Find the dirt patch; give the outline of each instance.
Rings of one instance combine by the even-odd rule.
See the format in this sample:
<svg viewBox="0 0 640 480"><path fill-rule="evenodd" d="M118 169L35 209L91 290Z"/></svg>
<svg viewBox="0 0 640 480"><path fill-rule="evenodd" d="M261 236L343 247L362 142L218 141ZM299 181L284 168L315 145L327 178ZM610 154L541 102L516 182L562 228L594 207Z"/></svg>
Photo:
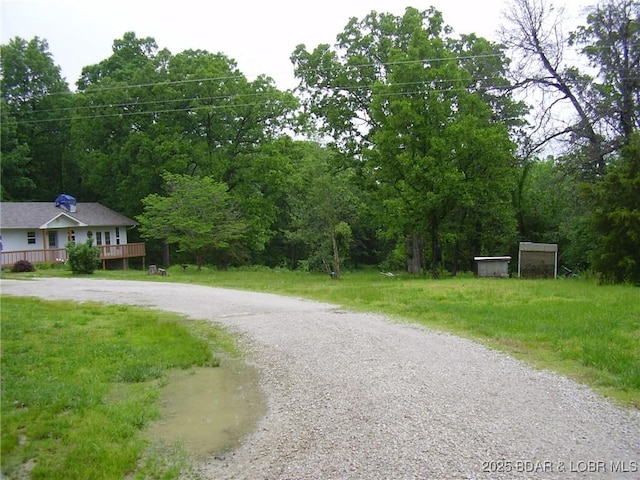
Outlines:
<svg viewBox="0 0 640 480"><path fill-rule="evenodd" d="M254 369L239 362L230 362L215 368L198 368L172 374L167 385L162 388L161 419L150 426L149 433L150 438L172 444L177 442L181 443L188 454L195 459L203 459L235 449L248 434L252 433L265 410L265 402L259 386L257 374Z"/></svg>

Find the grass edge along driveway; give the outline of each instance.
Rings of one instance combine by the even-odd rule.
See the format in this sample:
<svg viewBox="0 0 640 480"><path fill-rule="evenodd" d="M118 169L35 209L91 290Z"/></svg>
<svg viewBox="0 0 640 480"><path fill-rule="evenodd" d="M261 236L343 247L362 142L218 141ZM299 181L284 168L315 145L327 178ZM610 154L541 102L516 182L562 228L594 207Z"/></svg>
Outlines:
<svg viewBox="0 0 640 480"><path fill-rule="evenodd" d="M185 369L195 366L216 367L221 355L237 356L232 338L221 329L204 322L196 322L171 314L129 306L114 306L2 296L2 477L62 479L77 478L107 479L122 478L176 478L188 465L185 454L179 447L150 443L144 436L145 427L158 417L160 391L171 369Z"/></svg>

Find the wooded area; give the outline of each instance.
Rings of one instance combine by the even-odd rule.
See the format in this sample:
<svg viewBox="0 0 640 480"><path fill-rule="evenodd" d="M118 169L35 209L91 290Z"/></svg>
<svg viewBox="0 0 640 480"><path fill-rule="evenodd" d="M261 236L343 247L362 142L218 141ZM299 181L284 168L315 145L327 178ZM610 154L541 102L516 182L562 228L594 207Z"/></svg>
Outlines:
<svg viewBox="0 0 640 480"><path fill-rule="evenodd" d="M16 38L1 47L1 106L2 201L52 201L64 191L84 202L97 201L142 223L138 231L155 263L188 262L226 266L254 265L327 271L339 279L341 269L372 265L387 271L429 272L433 276L473 269L473 256L517 255L519 241L558 243L561 264L575 271L597 271L604 281L640 283L640 5L633 0L604 0L590 8L581 26L571 33L561 30L562 11L543 0L511 0L498 44L471 33L454 37L439 11L408 8L402 16L374 12L349 21L333 45L299 46L290 55L299 88L282 92L266 74L250 81L225 54L192 49L175 54L130 31L114 42L112 55L95 65L85 66L73 92L63 79L44 38Z"/></svg>

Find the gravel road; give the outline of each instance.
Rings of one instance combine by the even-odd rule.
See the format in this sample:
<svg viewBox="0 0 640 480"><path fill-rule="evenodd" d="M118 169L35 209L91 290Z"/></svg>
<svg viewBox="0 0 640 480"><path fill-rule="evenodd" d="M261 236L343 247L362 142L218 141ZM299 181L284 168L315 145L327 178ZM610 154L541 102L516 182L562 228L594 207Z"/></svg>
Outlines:
<svg viewBox="0 0 640 480"><path fill-rule="evenodd" d="M1 280L2 294L137 305L161 309L219 323L238 333L249 362L258 368L269 409L255 433L236 451L206 462L198 468L206 479L354 479L619 478L627 480L640 478L640 410L618 408L581 385L550 372L532 369L521 362L470 341L416 326L394 322L382 316L350 312L337 306L279 296L165 282L135 282L77 279Z"/></svg>

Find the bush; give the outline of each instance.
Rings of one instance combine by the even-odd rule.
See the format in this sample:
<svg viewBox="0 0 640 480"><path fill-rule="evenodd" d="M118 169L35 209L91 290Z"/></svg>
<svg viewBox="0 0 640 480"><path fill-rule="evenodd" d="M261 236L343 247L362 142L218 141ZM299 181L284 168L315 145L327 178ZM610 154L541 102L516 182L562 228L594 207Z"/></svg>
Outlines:
<svg viewBox="0 0 640 480"><path fill-rule="evenodd" d="M35 270L34 266L29 261L25 260L20 260L15 263L14 264L11 269L11 272L15 273L30 272L34 272Z"/></svg>
<svg viewBox="0 0 640 480"><path fill-rule="evenodd" d="M68 257L68 262L71 269L74 274L91 274L100 266L100 250L96 247L94 247L92 239L88 239L84 244L76 244L72 242L68 243L66 248Z"/></svg>

